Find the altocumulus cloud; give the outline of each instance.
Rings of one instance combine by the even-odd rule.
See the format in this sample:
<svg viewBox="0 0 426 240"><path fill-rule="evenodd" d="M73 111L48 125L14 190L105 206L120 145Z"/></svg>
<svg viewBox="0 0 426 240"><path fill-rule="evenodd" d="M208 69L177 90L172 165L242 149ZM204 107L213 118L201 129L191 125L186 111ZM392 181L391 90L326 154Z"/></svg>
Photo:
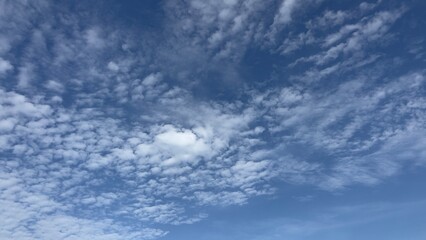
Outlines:
<svg viewBox="0 0 426 240"><path fill-rule="evenodd" d="M0 1L0 219L0 239L155 239L168 235L172 226L194 223L208 219L209 209L244 205L257 196L273 196L285 184L314 187L329 192L343 191L356 184L375 186L413 166L423 168L426 163L426 97L426 71L419 66L425 62L421 38L399 40L396 28L402 25L411 11L410 4L387 4L380 1L357 2L346 6L337 6L325 0L210 1L187 0L158 2L141 7L159 15L140 12L146 20L142 23L134 23L140 16L123 17L124 5L94 1L90 3L58 3L51 1ZM391 50L402 43L407 49L404 54Z"/></svg>

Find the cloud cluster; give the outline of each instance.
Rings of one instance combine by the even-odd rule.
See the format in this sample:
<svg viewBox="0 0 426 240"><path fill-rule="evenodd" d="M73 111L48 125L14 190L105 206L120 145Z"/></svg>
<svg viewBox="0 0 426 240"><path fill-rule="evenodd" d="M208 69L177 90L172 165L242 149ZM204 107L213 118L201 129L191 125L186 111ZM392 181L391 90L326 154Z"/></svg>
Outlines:
<svg viewBox="0 0 426 240"><path fill-rule="evenodd" d="M122 120L112 118L100 111L92 108L73 110L27 98L17 93L0 90L2 111L0 124L2 133L0 141L4 160L3 167L18 177L15 182L9 179L4 185L9 189L18 188L18 183L25 186L12 194L16 197L29 191L42 194L41 197L32 196L37 212L46 205L52 208L56 202L65 209L48 209L53 214L58 212L72 212L78 209L84 209L85 214L95 213L99 216L99 211L109 210L103 214L106 219L118 215L136 218L148 224L155 223L181 224L194 222L204 218L205 214L186 216L183 203L175 200L180 198L201 204L220 205L240 204L245 203L249 196L265 194L261 186L270 176L266 176L267 162L249 158L238 161L237 154L244 156L248 153L246 149L240 150L242 138L239 133L249 128L248 123L254 116L235 115L208 105L191 111L199 111L199 117L185 123L193 125L185 127L180 124L151 123L145 122L145 127L134 126L131 130L121 126ZM32 219L31 215L16 221L13 227L17 227ZM227 189L229 196L221 191Z"/></svg>
<svg viewBox="0 0 426 240"><path fill-rule="evenodd" d="M294 184L307 184L330 191L337 191L355 184L373 185L399 173L407 166L424 166L426 162L425 145L426 73L421 69L399 72L391 76L385 74L386 62L381 52L368 53L370 47L392 42L391 26L404 16L405 7L378 10L381 3L362 3L352 10L326 10L313 19L304 19L302 13L318 5L322 1L239 1L235 0L209 1L188 0L161 4L166 15L159 36L154 33L135 34L118 24L103 22L85 11L71 12L66 5L47 2L0 2L0 27L0 215L5 221L0 228L0 238L27 239L152 239L167 235L166 226L195 223L207 217L205 206L225 206L246 204L252 197L273 194L278 180ZM241 73L248 48L283 60L286 66L271 73L269 86L246 81ZM232 94L222 96L210 87L220 81L231 82ZM201 90L207 88L210 92L205 97ZM294 25L301 22L304 27L295 29Z"/></svg>

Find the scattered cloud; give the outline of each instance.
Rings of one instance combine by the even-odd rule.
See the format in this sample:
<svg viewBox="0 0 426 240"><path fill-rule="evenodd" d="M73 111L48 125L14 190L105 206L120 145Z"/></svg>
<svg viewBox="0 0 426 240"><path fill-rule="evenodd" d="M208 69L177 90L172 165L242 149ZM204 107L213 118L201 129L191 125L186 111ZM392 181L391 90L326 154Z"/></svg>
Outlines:
<svg viewBox="0 0 426 240"><path fill-rule="evenodd" d="M304 16L310 9L320 5L323 1L243 1L235 0L209 1L190 0L160 4L163 21L152 23L160 29L146 32L112 18L102 18L88 11L84 3L77 4L82 11L73 12L67 4L44 2L0 3L0 193L0 215L5 221L0 228L0 239L154 239L167 235L169 225L193 224L208 217L207 207L224 207L244 205L256 196L273 195L282 182L294 185L306 185L333 192L349 188L355 184L375 186L411 166L425 167L425 71L420 67L403 65L402 57L391 57L392 51L382 50L398 40L392 28L405 18L408 7L394 6L382 8L380 3L360 3L352 9L325 9L314 17ZM423 60L422 39L408 46L415 62ZM265 77L255 80L259 70L271 62L272 71ZM311 194L293 197L300 202L315 201ZM307 224L290 224L288 229L298 231ZM313 233L324 226L308 225Z"/></svg>

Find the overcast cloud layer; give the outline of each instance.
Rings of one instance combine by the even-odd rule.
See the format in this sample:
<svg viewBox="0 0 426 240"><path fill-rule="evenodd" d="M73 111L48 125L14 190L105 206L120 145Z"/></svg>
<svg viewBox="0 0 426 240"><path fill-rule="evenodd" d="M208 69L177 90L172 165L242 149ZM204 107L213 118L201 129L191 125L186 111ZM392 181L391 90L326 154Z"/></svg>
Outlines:
<svg viewBox="0 0 426 240"><path fill-rule="evenodd" d="M401 179L405 176L419 174L425 182L426 150L426 105L425 4L419 0L403 1L253 0L113 1L16 1L0 0L0 239L92 240L195 239L190 226L212 221L215 212L251 208L252 201L265 201L261 207L268 208L268 199L291 199L299 203L316 203L315 194L305 192L295 196L281 194L288 189L312 189L328 196L352 196L358 188L365 192L358 196L364 204L329 207L319 215L294 220L284 213L257 224L255 215L246 213L253 229L239 228L238 232L258 231L248 235L215 236L221 239L307 239L310 235L426 208L425 195L400 200L396 203L368 202L368 191L381 191L387 183ZM414 192L425 191L421 184L406 183ZM291 204L283 201L273 209L291 209ZM411 239L416 240L426 236L426 232L418 230ZM372 219L361 213L373 213L377 218Z"/></svg>

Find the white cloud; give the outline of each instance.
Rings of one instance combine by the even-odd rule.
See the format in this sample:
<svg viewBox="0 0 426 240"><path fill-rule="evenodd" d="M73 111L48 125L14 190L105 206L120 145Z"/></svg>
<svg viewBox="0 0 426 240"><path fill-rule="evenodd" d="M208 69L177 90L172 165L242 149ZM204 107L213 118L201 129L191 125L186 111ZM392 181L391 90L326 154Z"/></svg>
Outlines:
<svg viewBox="0 0 426 240"><path fill-rule="evenodd" d="M323 15L307 22L307 26L311 29L320 28L327 28L336 26L340 25L346 21L348 19L353 17L354 13L347 11L345 11L339 10L335 11L328 10L323 13Z"/></svg>
<svg viewBox="0 0 426 240"><path fill-rule="evenodd" d="M27 22L36 24L30 17L23 18L18 36L31 36L31 43L22 43L23 56L17 69L18 90L32 89L31 94L14 91L10 88L0 89L0 155L7 160L0 163L0 208L6 223L0 227L0 239L149 239L163 236L166 231L149 227L195 223L207 216L197 208L209 205L222 206L246 204L251 197L274 193L271 181L277 179L293 184L309 184L333 191L355 184L374 185L399 172L407 165L425 166L424 137L424 72L417 72L397 78L383 79L360 77L350 81L343 78L322 86L311 79L327 76L334 72L375 62L379 57L350 61L345 59L329 66L337 58L361 51L370 43L386 39L390 27L401 15L402 11L385 11L366 16L361 14L357 23L351 12L327 11L316 23L310 22L307 32L290 34L278 51L287 54L308 45L317 44L320 51L298 61L315 63L316 68L306 70L305 79L294 84L292 77L283 80L285 87L274 86L265 90L258 90L243 82L236 84L244 97L237 96L237 100L219 100L197 95L192 90L216 72L227 81L239 78L238 67L248 48L261 46L263 50L274 52L274 44L267 41L269 33L282 31L283 26L292 22L299 3L291 0L282 1L277 13L265 18L263 14L270 11L273 1L193 1L165 4L167 15L174 11L175 17L168 15L163 39L154 45L111 26L81 27L80 15L64 14L52 25L45 23L29 35ZM5 36L4 44L0 39L0 51L16 50L14 38ZM317 35L329 24L338 29L332 34ZM5 60L0 59L0 72L11 71ZM316 151L330 158L329 162L314 158ZM123 226L118 219L131 219L135 226ZM62 25L71 30L65 34L59 30ZM46 8L34 7L36 12L44 12ZM63 99L55 94L65 93Z"/></svg>
<svg viewBox="0 0 426 240"><path fill-rule="evenodd" d="M16 123L16 120L12 118L7 118L9 119L4 119L0 120L0 132L8 132L12 130L13 130L14 127Z"/></svg>
<svg viewBox="0 0 426 240"><path fill-rule="evenodd" d="M8 61L3 59L3 58L0 57L0 74L6 73L8 71L12 70L13 68L12 64Z"/></svg>
<svg viewBox="0 0 426 240"><path fill-rule="evenodd" d="M101 31L96 27L92 27L94 28L91 28L86 31L84 36L88 45L95 48L101 48L105 46L105 44L104 40L101 36Z"/></svg>
<svg viewBox="0 0 426 240"><path fill-rule="evenodd" d="M64 91L64 86L60 82L52 80L49 80L45 85L46 88L50 90L55 91L60 93Z"/></svg>
<svg viewBox="0 0 426 240"><path fill-rule="evenodd" d="M385 40L388 36L387 34L390 28L404 13L406 9L398 9L398 10L378 12L371 16L360 19L358 23L354 23L343 25L337 33L330 34L323 39L323 45L324 51L310 56L298 59L294 64L305 62L314 62L317 66L322 66L331 62L340 56L357 53L360 54L367 45L375 43L380 44L379 40Z"/></svg>
<svg viewBox="0 0 426 240"><path fill-rule="evenodd" d="M36 169L42 173L43 179L34 178L30 181L37 181L37 191L49 194L64 194L67 198L77 200L71 203L63 198L63 204L72 208L83 205L95 212L98 207L106 208L115 206L116 211L123 211L136 217L141 221L177 224L190 223L201 220L203 216L185 216L185 208L166 199L172 196L206 204L216 202L221 205L242 204L249 196L262 194L262 180L266 175L265 162L239 162L233 169L236 177L232 180L221 177L220 181L210 181L211 178L220 177L218 169L231 167L238 160L228 153L229 141L240 141L238 135L241 129L247 129L247 125L253 118L253 112L247 111L241 116L233 114L222 107L204 104L196 109L184 111L169 117L186 119L194 110L199 114L190 120L192 128L185 128L167 124L159 125L155 123L146 125L143 129L136 128L131 131L125 130L117 119L106 118L103 113L93 109L82 111L69 110L56 105L51 106L40 103L41 99L29 99L20 94L1 90L0 99L2 110L0 115L3 132L15 129L2 146L2 150L7 151L12 150L17 157L32 158L32 163L41 164ZM126 188L121 190L108 188L108 191L124 191L112 201L118 205L111 205L111 201L92 192L89 182L96 184L107 184L109 176L103 179L93 175L99 168L103 171L115 171L123 181L129 181ZM153 198L165 199L160 202L146 202L142 205L128 206L119 204L122 200L137 197L132 192L143 190L143 195ZM204 198L190 198L195 189L208 189L211 197L218 200L208 201ZM235 189L239 197L232 200L221 193L224 188ZM141 185L134 185L132 181L140 181ZM105 236L96 232L88 235ZM252 137L263 131L257 129ZM50 235L61 237L56 231ZM21 167L16 170L28 171ZM52 157L60 161L54 163ZM22 160L17 160L16 164L21 164ZM77 163L80 167L70 167ZM156 211L147 211L155 207ZM147 177L153 179L148 182ZM149 182L152 186L146 187ZM89 183L78 186L84 182ZM155 179L162 181L151 181Z"/></svg>
<svg viewBox="0 0 426 240"><path fill-rule="evenodd" d="M120 68L115 62L111 61L112 62L109 62L107 66L109 70L110 70L115 72L119 70Z"/></svg>
<svg viewBox="0 0 426 240"><path fill-rule="evenodd" d="M142 82L143 85L147 86L152 87L161 81L162 77L163 76L159 73L153 73L155 74L151 74L144 78L144 80Z"/></svg>
<svg viewBox="0 0 426 240"><path fill-rule="evenodd" d="M294 10L297 5L297 1L295 0L283 0L280 6L278 13L275 17L274 20L274 24L284 24L289 23L292 19L292 14Z"/></svg>
<svg viewBox="0 0 426 240"><path fill-rule="evenodd" d="M27 64L24 66L19 67L18 80L18 87L23 89L31 87L30 86L31 81L33 81L35 76L34 70L34 66L31 64Z"/></svg>
<svg viewBox="0 0 426 240"><path fill-rule="evenodd" d="M246 203L247 201L247 196L245 193L241 192L229 192L223 191L219 193L209 192L195 192L194 194L196 199L203 205L225 205L223 206L232 205L241 205Z"/></svg>

